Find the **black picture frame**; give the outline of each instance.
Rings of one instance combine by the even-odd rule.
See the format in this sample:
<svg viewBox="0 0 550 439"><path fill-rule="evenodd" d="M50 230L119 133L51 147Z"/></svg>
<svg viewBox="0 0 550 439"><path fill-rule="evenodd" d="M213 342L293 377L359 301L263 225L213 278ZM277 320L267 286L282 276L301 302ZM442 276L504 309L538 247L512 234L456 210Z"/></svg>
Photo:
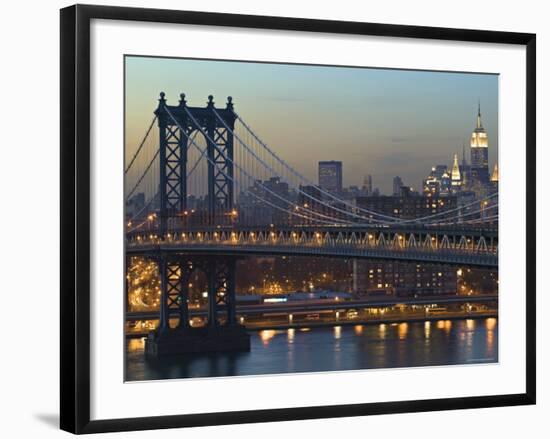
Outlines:
<svg viewBox="0 0 550 439"><path fill-rule="evenodd" d="M535 319L536 293L535 205L536 83L536 34L321 20L136 8L76 5L61 10L60 31L61 69L61 156L61 243L61 278L60 423L61 429L77 434L152 429L337 417L535 404L536 398L536 323ZM526 144L527 148L526 273L526 392L515 394L406 401L214 413L188 414L121 419L90 420L90 133L90 23L92 19L120 20L314 32L509 44L526 46Z"/></svg>

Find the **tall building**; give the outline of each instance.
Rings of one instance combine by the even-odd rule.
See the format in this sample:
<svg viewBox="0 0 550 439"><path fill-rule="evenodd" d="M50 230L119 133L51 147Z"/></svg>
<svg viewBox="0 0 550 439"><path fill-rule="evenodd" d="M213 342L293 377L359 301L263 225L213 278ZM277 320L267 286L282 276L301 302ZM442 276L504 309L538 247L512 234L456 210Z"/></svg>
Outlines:
<svg viewBox="0 0 550 439"><path fill-rule="evenodd" d="M393 195L396 196L397 196L401 194L401 187L405 186L404 185L402 180L401 177L397 176L396 175L393 179Z"/></svg>
<svg viewBox="0 0 550 439"><path fill-rule="evenodd" d="M318 165L318 174L319 186L324 189L331 192L336 193L342 192L343 181L342 162L340 161L320 161Z"/></svg>
<svg viewBox="0 0 550 439"><path fill-rule="evenodd" d="M465 142L463 142L462 147L462 162L459 168L461 175L462 180L461 181L461 185L462 189L464 189L468 187L470 183L470 166L467 162L466 157L466 151Z"/></svg>
<svg viewBox="0 0 550 439"><path fill-rule="evenodd" d="M367 195L372 195L373 190L372 181L372 175L369 174L364 177L363 186L363 190L366 194Z"/></svg>
<svg viewBox="0 0 550 439"><path fill-rule="evenodd" d="M451 186L451 179L446 165L437 165L433 167L432 166L430 174L423 181L422 186L422 190L424 194L432 196L445 196L449 194Z"/></svg>
<svg viewBox="0 0 550 439"><path fill-rule="evenodd" d="M491 182L496 183L498 183L499 179L498 163L495 163L493 171L491 177Z"/></svg>
<svg viewBox="0 0 550 439"><path fill-rule="evenodd" d="M471 175L472 185L476 185L485 186L489 184L488 150L488 139L486 131L482 124L481 118L480 105L478 105L478 111L476 127L472 133L470 145L471 159L470 171Z"/></svg>
<svg viewBox="0 0 550 439"><path fill-rule="evenodd" d="M462 180L459 166L458 161L458 157L456 153L454 155L454 160L452 169L451 174L451 183L452 189L457 190L460 188Z"/></svg>
<svg viewBox="0 0 550 439"><path fill-rule="evenodd" d="M495 191L498 191L499 175L498 165L499 164L495 163L493 171L491 176L490 183L493 193Z"/></svg>
<svg viewBox="0 0 550 439"><path fill-rule="evenodd" d="M268 224L277 222L288 221L289 214L287 213L288 203L284 201L291 199L287 182L281 181L279 177L272 177L266 181L256 180L253 185L248 188L248 194L242 193L240 196L240 204L244 207L241 220L246 221L254 221L260 224Z"/></svg>

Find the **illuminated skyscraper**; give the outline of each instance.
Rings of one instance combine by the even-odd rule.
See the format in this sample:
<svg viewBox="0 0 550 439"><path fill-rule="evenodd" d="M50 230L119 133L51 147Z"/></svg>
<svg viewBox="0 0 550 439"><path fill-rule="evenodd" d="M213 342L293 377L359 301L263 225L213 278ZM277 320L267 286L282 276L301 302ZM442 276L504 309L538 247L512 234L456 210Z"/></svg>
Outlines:
<svg viewBox="0 0 550 439"><path fill-rule="evenodd" d="M458 156L455 152L454 156L454 160L452 169L451 174L451 185L454 190L457 190L461 185L461 175L459 166L458 161Z"/></svg>
<svg viewBox="0 0 550 439"><path fill-rule="evenodd" d="M486 131L482 124L481 119L480 105L478 105L478 111L476 127L472 133L470 147L471 145L471 180L474 185L478 184L483 186L488 185L489 181L488 152L488 139Z"/></svg>
<svg viewBox="0 0 550 439"><path fill-rule="evenodd" d="M495 163L493 171L491 178L491 182L498 183L499 179L499 176L498 165L499 164Z"/></svg>
<svg viewBox="0 0 550 439"><path fill-rule="evenodd" d="M343 179L342 168L342 161L320 161L318 170L319 186L324 189L334 193L338 193L342 192L342 183Z"/></svg>

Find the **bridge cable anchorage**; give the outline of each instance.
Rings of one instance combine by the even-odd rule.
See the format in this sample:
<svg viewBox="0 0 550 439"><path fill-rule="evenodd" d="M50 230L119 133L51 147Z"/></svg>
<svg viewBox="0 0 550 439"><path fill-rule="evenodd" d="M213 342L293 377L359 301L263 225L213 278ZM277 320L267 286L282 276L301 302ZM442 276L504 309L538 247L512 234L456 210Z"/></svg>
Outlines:
<svg viewBox="0 0 550 439"><path fill-rule="evenodd" d="M297 177L303 181L309 184L317 187L320 192L341 203L350 206L355 210L378 216L387 218L393 220L397 224L414 222L418 222L423 220L448 214L462 209L467 206L472 205L484 200L489 200L498 194L494 194L482 200L477 200L469 204L445 211L423 217L411 219L404 219L383 214L379 212L373 211L356 206L344 200L339 198L315 184L297 171L283 160L268 147L254 132L237 113L233 110L234 115L258 143L277 161ZM369 221L373 221L370 217Z"/></svg>
<svg viewBox="0 0 550 439"><path fill-rule="evenodd" d="M149 135L157 118L157 116L155 116L151 122L150 126L147 130L145 135L136 151L133 156L129 164L126 168L124 172L126 175L135 161L145 143L145 142Z"/></svg>
<svg viewBox="0 0 550 439"><path fill-rule="evenodd" d="M253 196L261 202L287 214L302 218L309 220L316 220L328 224L335 225L333 223L350 224L330 217L331 221L324 221L311 217L297 213L291 210L286 210L281 207L274 204L269 201L262 198L253 192L250 191L246 186L243 191ZM214 146L217 152L224 157L224 159L230 162L247 177L253 181L257 182L255 178L242 169L239 165L235 163L221 151L207 134L198 126L198 128L201 132ZM227 174L213 161L207 156L206 156L209 162L218 169L220 173L240 187L240 182ZM264 190L288 204L291 204L294 208L294 203L288 200L287 200L263 185L261 185ZM186 133L183 130L182 132L192 143L199 151L204 152ZM174 122L181 128L176 120L167 109L168 113ZM198 123L189 113L194 124L198 125ZM322 215L316 212L311 212L320 215Z"/></svg>
<svg viewBox="0 0 550 439"><path fill-rule="evenodd" d="M155 160L158 156L160 152L160 147L156 152L151 160L145 169L143 173L134 186L127 197L126 198L127 201L131 198L134 193L139 185L143 180L143 179L151 168L152 165Z"/></svg>
<svg viewBox="0 0 550 439"><path fill-rule="evenodd" d="M347 216L355 217L367 222L372 222L373 218L367 218L363 216L355 214L355 213L340 209L325 202L321 199L315 197L308 193L301 190L298 185L295 190L309 199L332 210L343 214ZM221 118L215 109L213 109L214 113L218 119L225 127L257 161L274 174L277 174L276 170L274 169L257 155L237 134L232 131L225 121ZM375 220L382 224L390 225L394 223L388 222L383 222L379 220ZM288 185L292 185L291 181L287 181ZM343 203L343 200L338 199Z"/></svg>
<svg viewBox="0 0 550 439"><path fill-rule="evenodd" d="M268 201L260 197L245 186L244 192L248 193L267 205L285 213L308 220L313 220L332 225L337 224L344 224L348 225L351 223L328 217L332 220L330 221L325 221L297 213L292 210L287 210ZM185 110L193 123L196 127L213 146L220 155L227 161L231 163L243 174L254 182L257 182L256 178L252 176L238 164L229 158L223 151L219 149L217 145L206 132L204 132L192 114L186 109ZM211 165L217 168L220 173L238 186L240 186L239 182L227 173L220 167L216 165L218 164L206 155L207 159ZM199 151L203 152L203 150L197 145L195 141L190 139L190 137L171 113L170 110L166 109L167 113L178 127L182 133L186 136ZM276 193L272 191L264 185L260 184L265 191L277 198L290 205L295 206L295 204ZM319 215L323 215L316 212L310 212Z"/></svg>

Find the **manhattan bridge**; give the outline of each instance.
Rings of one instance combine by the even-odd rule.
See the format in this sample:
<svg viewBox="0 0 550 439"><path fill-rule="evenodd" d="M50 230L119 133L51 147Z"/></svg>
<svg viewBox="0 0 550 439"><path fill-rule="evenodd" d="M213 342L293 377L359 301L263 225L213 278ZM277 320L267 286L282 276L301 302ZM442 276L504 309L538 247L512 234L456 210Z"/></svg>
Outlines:
<svg viewBox="0 0 550 439"><path fill-rule="evenodd" d="M217 108L211 95L205 107L190 107L182 93L177 105L168 105L162 92L153 118L125 167L126 227L126 248L127 266L133 256L156 261L161 281L159 327L156 336L156 353L163 349L158 342L165 335L169 351L182 342L203 347L212 343L212 349L246 347L247 342L236 320L235 289L235 268L237 260L249 255L321 256L363 259L398 260L422 263L438 263L493 268L498 267L498 193L450 209L416 218L404 218L360 207L355 203L317 185L277 154L235 110L230 96L223 108ZM206 275L208 286L208 326L200 330L189 327L188 282L193 272L198 269ZM170 328L170 317L178 316L178 328ZM281 183L286 190L282 191L268 182Z"/></svg>

